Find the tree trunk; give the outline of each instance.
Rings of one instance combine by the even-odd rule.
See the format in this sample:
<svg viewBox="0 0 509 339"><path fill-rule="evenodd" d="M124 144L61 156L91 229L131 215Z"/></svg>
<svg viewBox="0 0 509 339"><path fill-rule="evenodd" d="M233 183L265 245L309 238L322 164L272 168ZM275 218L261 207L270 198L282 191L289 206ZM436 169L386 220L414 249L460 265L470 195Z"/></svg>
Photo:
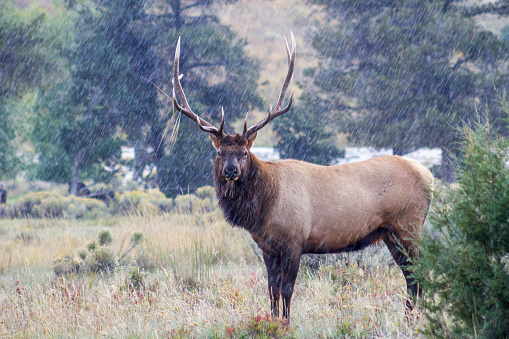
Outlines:
<svg viewBox="0 0 509 339"><path fill-rule="evenodd" d="M153 149L153 162L157 170L156 183L160 190L164 192L164 186L165 186L162 172L160 166L163 158L165 154L165 146L163 133L161 130L153 128L152 131L151 141L151 145Z"/></svg>
<svg viewBox="0 0 509 339"><path fill-rule="evenodd" d="M181 1L180 0L176 0L172 2L171 5L173 11L174 21L175 28L178 30L182 28L183 26L182 14L182 10Z"/></svg>
<svg viewBox="0 0 509 339"><path fill-rule="evenodd" d="M455 161L454 154L453 152L449 150L444 147L442 147L442 155L441 172L442 180L448 183L452 183L452 182L456 181L455 168L456 170L457 165Z"/></svg>
<svg viewBox="0 0 509 339"><path fill-rule="evenodd" d="M397 155L401 156L405 154L406 153L404 148L400 147L396 147L398 146L394 147L393 148L393 155Z"/></svg>
<svg viewBox="0 0 509 339"><path fill-rule="evenodd" d="M145 168L147 162L147 158L148 154L144 146L141 142L140 142L136 144L135 149L135 157L133 161L133 180L136 181L141 181L144 179L143 176L143 172Z"/></svg>
<svg viewBox="0 0 509 339"><path fill-rule="evenodd" d="M75 196L78 195L79 191L79 174L83 161L85 154L85 149L81 148L77 153L75 153L72 173L70 187L70 194Z"/></svg>

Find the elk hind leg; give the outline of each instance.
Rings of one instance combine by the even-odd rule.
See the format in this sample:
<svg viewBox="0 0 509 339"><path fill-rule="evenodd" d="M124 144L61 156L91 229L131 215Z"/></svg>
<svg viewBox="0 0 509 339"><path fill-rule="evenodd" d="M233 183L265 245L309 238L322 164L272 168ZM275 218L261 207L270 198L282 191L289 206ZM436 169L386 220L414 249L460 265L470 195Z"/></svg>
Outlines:
<svg viewBox="0 0 509 339"><path fill-rule="evenodd" d="M290 318L290 307L291 299L299 269L301 254L300 248L299 250L288 250L283 252L282 261L282 268L283 272L282 281L282 289L281 289L283 305L283 318L289 322Z"/></svg>
<svg viewBox="0 0 509 339"><path fill-rule="evenodd" d="M396 238L394 234L389 234L383 238L383 239L389 250L393 258L400 268L406 280L408 296L406 303L406 312L408 313L412 311L416 298L421 296L421 292L417 283L411 275L411 271L410 267L411 263L409 259L416 258L417 254L414 248L408 242L398 238Z"/></svg>

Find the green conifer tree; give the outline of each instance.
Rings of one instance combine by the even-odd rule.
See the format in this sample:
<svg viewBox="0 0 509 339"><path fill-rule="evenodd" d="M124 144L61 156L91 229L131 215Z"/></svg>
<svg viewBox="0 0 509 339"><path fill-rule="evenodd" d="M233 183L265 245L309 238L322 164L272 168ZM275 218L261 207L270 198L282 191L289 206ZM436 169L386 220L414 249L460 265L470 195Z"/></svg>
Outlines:
<svg viewBox="0 0 509 339"><path fill-rule="evenodd" d="M457 1L437 1L422 0L400 1L378 0L359 1L347 0L313 0L314 3L323 5L328 18L321 26L311 43L320 56L320 65L308 73L308 82L312 82L321 100L315 112L335 112L335 119L325 118L331 121L342 121L340 125L354 143L372 146L393 148L395 153L401 155L421 147L442 147L444 152L443 173L446 180L453 180L453 164L447 151L455 152L458 139L456 128L461 122L470 120L476 104L496 99L494 84L500 88L505 87L509 78L501 65L506 64L509 46L491 32L483 31L470 15L465 14ZM495 119L500 113L496 108L492 113Z"/></svg>
<svg viewBox="0 0 509 339"><path fill-rule="evenodd" d="M9 1L1 1L0 6L0 152L0 177L12 177L16 174L15 170L19 160L16 154L17 150L14 144L14 140L24 134L22 118L13 114L12 105L19 101L24 94L40 86L44 86L53 80L51 75L57 75L57 66L58 62L57 53L62 41L59 37L60 31L57 24L52 24L43 10L34 5L24 9L19 8Z"/></svg>
<svg viewBox="0 0 509 339"><path fill-rule="evenodd" d="M505 338L509 336L509 173L507 166L509 145L508 139L498 136L489 124L486 116L471 128L466 126L463 130L463 139L457 172L458 182L447 190L445 194L436 194L434 208L430 211L431 228L425 231L421 240L421 254L414 266L414 274L423 292L422 302L427 320L425 332L434 337L454 337L473 336L487 338Z"/></svg>

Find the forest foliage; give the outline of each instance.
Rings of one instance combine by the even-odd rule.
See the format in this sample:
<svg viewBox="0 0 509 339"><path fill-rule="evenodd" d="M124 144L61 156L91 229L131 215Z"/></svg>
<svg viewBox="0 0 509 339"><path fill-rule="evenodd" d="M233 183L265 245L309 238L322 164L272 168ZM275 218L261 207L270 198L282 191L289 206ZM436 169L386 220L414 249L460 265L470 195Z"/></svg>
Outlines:
<svg viewBox="0 0 509 339"><path fill-rule="evenodd" d="M259 62L246 53L247 42L231 27L222 24L217 13L223 8L238 2L231 0L199 1L100 1L53 1L51 10L33 6L22 8L12 1L2 2L0 21L1 78L0 109L0 177L7 178L22 173L27 177L71 184L71 193L75 194L78 182L107 182L116 176L120 165L127 165L133 171L135 180L156 186L169 197L211 183L213 150L206 135L191 122L175 113L170 100L153 85L171 94L172 59L177 38L182 37L181 71L184 75L182 81L193 110L210 122L219 123L222 105L226 113L227 133L249 112L265 109L266 105L258 95ZM444 178L453 180L453 157L458 151L456 125L472 119L476 104L492 101L496 94L495 88L507 87L507 55L509 50L504 29L499 36L477 24L476 17L487 12L505 16L503 3L466 9L461 1L367 1L360 5L355 1L314 0L310 3L318 18L306 26L319 66L306 69L292 111L274 122L276 146L282 157L328 164L343 154L338 142L340 135L352 145L393 148L396 154L402 154L420 147L441 147L444 152ZM135 159L127 163L120 160L121 146L134 147ZM491 122L506 134L500 121L502 111L494 109Z"/></svg>
<svg viewBox="0 0 509 339"><path fill-rule="evenodd" d="M446 190L435 194L436 202L430 215L431 227L425 231L420 241L421 255L413 269L424 295L422 302L427 320L425 332L432 337L453 337L469 335L476 337L491 338L506 338L509 334L509 210L509 171L507 167L508 157L509 139L498 134L497 129L491 126L487 114L477 118L476 122L462 129L462 140L457 171L458 183ZM502 110L508 113L508 105L502 104Z"/></svg>

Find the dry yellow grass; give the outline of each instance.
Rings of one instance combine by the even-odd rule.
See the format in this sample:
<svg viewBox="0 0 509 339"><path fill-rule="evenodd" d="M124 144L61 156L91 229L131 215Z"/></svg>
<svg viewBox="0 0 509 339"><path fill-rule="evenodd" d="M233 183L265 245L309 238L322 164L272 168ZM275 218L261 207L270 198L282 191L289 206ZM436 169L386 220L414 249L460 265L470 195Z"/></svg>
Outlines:
<svg viewBox="0 0 509 339"><path fill-rule="evenodd" d="M116 337L223 337L229 333L226 329L238 328L257 315L263 315L269 310L265 269L256 254L248 232L227 226L218 210L207 214L171 214L160 216L131 216L88 221L62 220L0 220L0 335L8 337L69 337L111 336ZM316 272L304 267L299 274L292 304L292 322L288 335L305 338L316 337L404 337L417 335L416 330L421 320L406 320L404 315L405 283L400 270L375 251L371 253L371 263L362 268L351 264L324 265ZM99 275L81 274L57 278L52 271L52 263L57 256L74 255L106 227L110 228L114 236L112 248L115 253L125 246L133 232L142 231L146 239L133 253L132 263L137 258L139 265L152 269L144 273L144 287L137 289L126 288L129 267L120 267L112 274ZM23 233L33 235L29 240L19 235Z"/></svg>

